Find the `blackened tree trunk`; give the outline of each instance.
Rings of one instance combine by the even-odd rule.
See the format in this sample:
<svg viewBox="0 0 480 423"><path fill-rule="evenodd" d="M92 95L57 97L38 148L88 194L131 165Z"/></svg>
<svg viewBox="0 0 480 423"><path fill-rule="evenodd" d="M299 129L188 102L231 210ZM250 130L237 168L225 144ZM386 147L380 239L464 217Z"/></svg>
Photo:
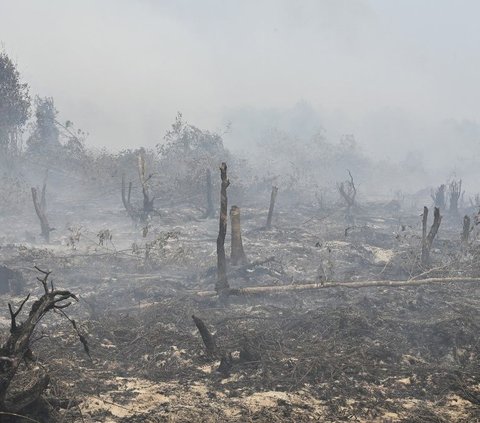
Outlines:
<svg viewBox="0 0 480 423"><path fill-rule="evenodd" d="M122 188L121 192L122 196L122 201L125 208L129 216L134 220L137 218L136 213L134 208L131 204L131 198L132 182L129 182L128 190L128 194L126 191L125 177L126 176L122 175Z"/></svg>
<svg viewBox="0 0 480 423"><path fill-rule="evenodd" d="M247 263L247 259L244 251L243 246L241 231L240 208L237 206L232 206L230 211L231 223L231 262L234 266L238 265L242 265Z"/></svg>
<svg viewBox="0 0 480 423"><path fill-rule="evenodd" d="M228 279L227 281L225 246L224 246L227 228L227 211L228 204L227 193L227 189L230 183L227 174L227 166L225 162L223 162L220 167L221 179L220 206L219 229L219 233L217 239L217 282L215 288L219 295L229 289Z"/></svg>
<svg viewBox="0 0 480 423"><path fill-rule="evenodd" d="M441 221L442 217L441 217L439 208L437 207L434 208L434 221L432 225L427 236L427 231L428 207L424 207L424 212L422 218L422 247L421 262L423 266L427 266L430 262L430 253L434 238L437 234Z"/></svg>
<svg viewBox="0 0 480 423"><path fill-rule="evenodd" d="M149 191L148 182L152 175L147 177L146 174L145 158L143 154L138 155L138 168L140 181L142 186L143 202L143 209L140 218L143 222L147 221L149 217L154 211L154 197L150 198Z"/></svg>
<svg viewBox="0 0 480 423"><path fill-rule="evenodd" d="M41 230L41 234L44 239L47 243L50 241L50 232L55 229L50 227L46 214L46 201L45 197L46 193L46 183L44 183L41 194L41 198L38 198L38 194L37 189L33 187L31 188L32 198L35 210L38 217L40 221Z"/></svg>
<svg viewBox="0 0 480 423"><path fill-rule="evenodd" d="M462 244L465 246L469 245L468 244L470 231L471 229L471 220L469 216L467 215L465 215L463 221L462 241Z"/></svg>
<svg viewBox="0 0 480 423"><path fill-rule="evenodd" d="M272 188L269 210L267 219L266 228L269 229L271 228L272 221L274 209L276 198L278 191L278 187L274 186Z"/></svg>

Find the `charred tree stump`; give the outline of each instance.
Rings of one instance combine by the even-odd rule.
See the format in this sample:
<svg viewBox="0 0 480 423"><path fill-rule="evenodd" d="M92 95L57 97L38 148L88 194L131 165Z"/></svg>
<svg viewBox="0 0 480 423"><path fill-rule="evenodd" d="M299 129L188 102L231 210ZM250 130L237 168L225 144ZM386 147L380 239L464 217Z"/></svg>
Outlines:
<svg viewBox="0 0 480 423"><path fill-rule="evenodd" d="M431 249L434 239L437 234L442 219L439 208L437 207L434 208L434 220L429 232L427 236L428 209L425 205L424 210L422 217L422 241L421 264L425 266L429 265L430 261L430 253Z"/></svg>
<svg viewBox="0 0 480 423"><path fill-rule="evenodd" d="M41 230L41 235L47 243L50 241L50 232L54 230L54 228L50 227L46 214L46 183L45 181L41 193L41 198L38 198L38 194L37 189L33 187L31 188L32 198L35 210L40 222Z"/></svg>
<svg viewBox="0 0 480 423"><path fill-rule="evenodd" d="M10 334L0 349L0 411L17 413L37 400L46 388L49 382L49 376L44 371L30 387L22 391L10 392L10 387L17 373L22 362L33 355L30 349L31 338L37 324L49 311L62 310L72 304L66 300L72 299L78 301L77 297L68 290L55 290L52 283L49 288L48 280L49 272L41 271L45 277L37 279L43 284L44 293L38 300L33 303L27 318L24 322L18 323L17 318L30 296L26 297L15 312L12 305L8 303L11 321Z"/></svg>
<svg viewBox="0 0 480 423"><path fill-rule="evenodd" d="M203 218L214 218L215 216L215 210L213 200L213 186L210 169L207 169L206 174L206 190L207 208Z"/></svg>
<svg viewBox="0 0 480 423"><path fill-rule="evenodd" d="M215 288L217 293L221 294L229 289L229 285L227 280L225 247L224 246L227 228L227 210L228 204L227 193L227 189L230 183L227 174L227 166L225 162L220 165L221 181L220 206L219 229L219 233L217 239L217 282Z"/></svg>
<svg viewBox="0 0 480 423"><path fill-rule="evenodd" d="M271 227L274 209L276 198L278 191L278 187L274 186L273 185L270 200L270 204L268 214L266 226L266 229L270 229Z"/></svg>
<svg viewBox="0 0 480 423"><path fill-rule="evenodd" d="M463 246L467 246L469 241L469 236L471 229L471 220L469 216L465 214L463 221L463 227L462 236L461 238Z"/></svg>
<svg viewBox="0 0 480 423"><path fill-rule="evenodd" d="M242 265L247 264L247 259L243 247L242 237L241 232L240 209L238 206L232 206L230 211L231 225L231 262L233 266Z"/></svg>
<svg viewBox="0 0 480 423"><path fill-rule="evenodd" d="M192 318L200 334L208 355L213 356L217 353L217 349L214 336L210 332L203 321L199 318L192 314Z"/></svg>

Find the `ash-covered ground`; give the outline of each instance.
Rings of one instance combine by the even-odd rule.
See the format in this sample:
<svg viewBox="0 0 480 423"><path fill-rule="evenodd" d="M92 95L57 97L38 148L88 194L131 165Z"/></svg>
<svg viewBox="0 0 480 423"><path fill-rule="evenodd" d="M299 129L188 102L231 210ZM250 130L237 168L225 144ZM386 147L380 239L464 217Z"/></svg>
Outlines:
<svg viewBox="0 0 480 423"><path fill-rule="evenodd" d="M20 292L1 295L3 337L8 336L8 302L18 305L29 291L35 298L43 294L34 266L49 271L56 287L71 290L80 300L64 310L88 341L89 357L70 322L57 312L47 316L39 323L31 347L36 361L22 367L18 383L22 385L21 374L29 378L41 367L52 378L41 405L31 415L36 421L89 422L289 422L293 421L464 422L480 421L480 283L447 279L479 276L478 259L480 252L474 229L467 247L460 242L461 218L445 215L432 249L432 263L427 269L420 268L421 213L392 210L379 203L362 204L347 224L343 207L326 209L282 203L281 190L272 228L264 229L268 206L241 208L243 242L249 265L227 266L230 287L279 286L318 283L318 289L230 297L224 300L199 292L213 292L216 279L216 242L219 218L202 219L198 209L157 204L159 212L146 223L133 223L124 209L106 204L95 213L56 213L52 203L50 219L56 226L49 244L30 238L39 231L33 211L21 220L4 218L0 258L8 268L20 271L27 283ZM328 287L330 283L390 280L408 281L431 278L445 278L447 282L403 287ZM217 352L208 355L191 315L200 317L214 336Z"/></svg>

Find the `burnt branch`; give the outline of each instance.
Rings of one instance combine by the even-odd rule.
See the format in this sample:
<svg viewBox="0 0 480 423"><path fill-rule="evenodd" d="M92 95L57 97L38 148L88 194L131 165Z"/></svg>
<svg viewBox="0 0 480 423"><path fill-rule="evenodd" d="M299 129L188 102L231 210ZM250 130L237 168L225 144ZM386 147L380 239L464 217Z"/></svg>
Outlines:
<svg viewBox="0 0 480 423"><path fill-rule="evenodd" d="M16 318L21 311L26 302L30 299L30 294L27 295L27 296L22 302L16 312L14 312L11 304L9 302L8 305L10 314L11 322L11 327L10 332L12 333L17 329Z"/></svg>
<svg viewBox="0 0 480 423"><path fill-rule="evenodd" d="M90 350L87 339L86 338L80 331L77 325L75 320L70 318L63 310L63 308L67 308L65 307L71 304L70 303L66 303L63 307L59 306L58 306L56 311L58 312L70 322L84 348L85 353L87 354L90 359L92 359L90 354Z"/></svg>
<svg viewBox="0 0 480 423"><path fill-rule="evenodd" d="M207 353L211 356L215 356L217 349L214 336L210 332L203 321L199 318L192 314L192 318L201 336L203 342L205 346Z"/></svg>
<svg viewBox="0 0 480 423"><path fill-rule="evenodd" d="M70 305L69 298L78 301L78 299L74 294L67 290L57 290L48 286L48 278L51 273L37 268L43 274L43 278L38 278L42 285L45 292L41 297L32 304L29 314L25 321L19 324L16 319L29 298L29 296L23 301L17 311L13 311L13 307L9 304L9 309L11 320L11 328L9 336L0 348L0 383L0 411L5 411L16 412L27 406L39 398L48 385L48 375L44 374L40 376L30 389L21 392L13 396L9 395L9 388L16 375L21 362L31 355L30 345L32 336L36 326L49 311L63 309Z"/></svg>

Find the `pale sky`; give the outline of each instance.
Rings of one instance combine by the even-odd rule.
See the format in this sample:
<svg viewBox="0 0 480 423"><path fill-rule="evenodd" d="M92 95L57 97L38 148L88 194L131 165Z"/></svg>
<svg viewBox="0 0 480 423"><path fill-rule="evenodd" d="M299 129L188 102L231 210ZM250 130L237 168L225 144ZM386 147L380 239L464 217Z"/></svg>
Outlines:
<svg viewBox="0 0 480 423"><path fill-rule="evenodd" d="M227 143L251 145L257 129L242 117L245 110L253 110L258 116L271 109L288 110L300 101L308 103L319 114L316 118L332 138L352 132L366 150L382 157L395 157L412 150L426 152L439 139L446 151L457 151L457 135L473 148L480 139L480 85L479 80L480 58L480 1L469 0L129 0L0 0L0 40L5 50L17 63L33 94L53 97L63 119L69 119L90 134L88 145L115 149L154 145L160 141L179 110L190 123L202 128L221 131L227 118L232 120L232 133L227 136Z"/></svg>

